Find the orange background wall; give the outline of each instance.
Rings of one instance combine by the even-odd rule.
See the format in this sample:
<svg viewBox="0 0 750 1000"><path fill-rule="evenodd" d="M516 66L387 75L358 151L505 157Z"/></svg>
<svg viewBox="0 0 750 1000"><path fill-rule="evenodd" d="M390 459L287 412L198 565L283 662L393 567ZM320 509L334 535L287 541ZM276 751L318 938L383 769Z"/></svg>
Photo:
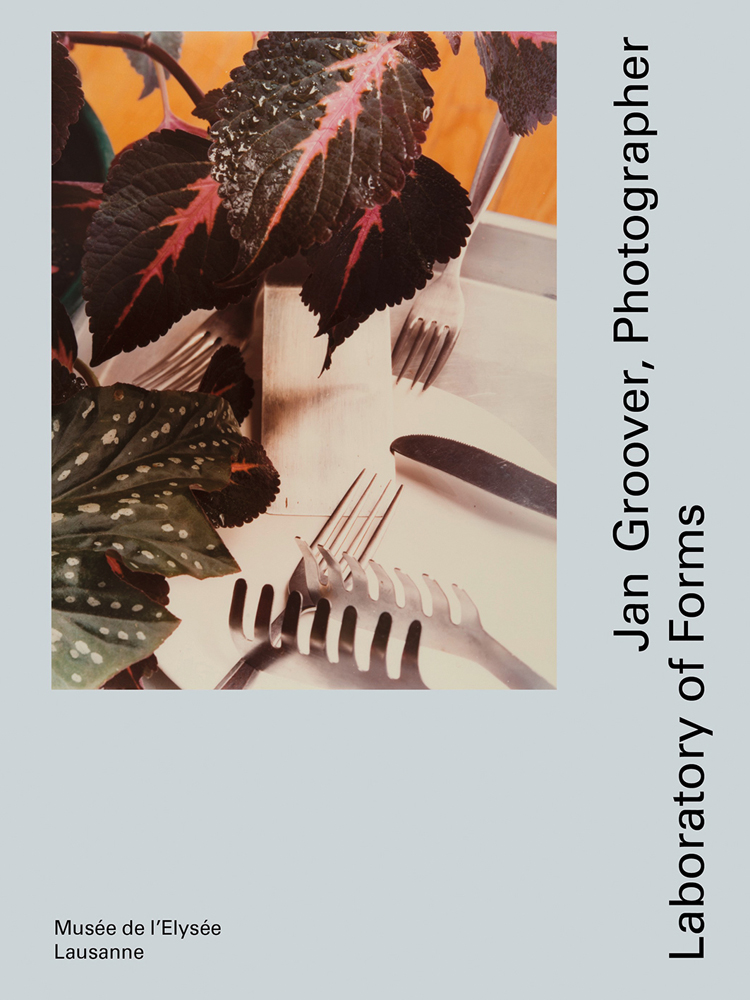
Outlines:
<svg viewBox="0 0 750 1000"><path fill-rule="evenodd" d="M484 96L485 79L470 33L465 33L459 55L454 57L442 33L431 33L443 60L439 71L425 73L435 92L435 109L423 151L451 171L468 190L487 132L495 112L496 105ZM157 127L162 119L161 97L157 91L139 102L142 80L129 64L122 50L78 45L71 54L80 71L85 94L109 134L115 152ZM549 125L539 127L533 135L522 139L501 188L490 207L497 211L556 224L556 119ZM230 69L241 64L243 55L253 46L253 33L209 32L186 32L180 62L204 91L228 82ZM173 78L168 85L172 112L195 125L201 122L191 116L192 102Z"/></svg>

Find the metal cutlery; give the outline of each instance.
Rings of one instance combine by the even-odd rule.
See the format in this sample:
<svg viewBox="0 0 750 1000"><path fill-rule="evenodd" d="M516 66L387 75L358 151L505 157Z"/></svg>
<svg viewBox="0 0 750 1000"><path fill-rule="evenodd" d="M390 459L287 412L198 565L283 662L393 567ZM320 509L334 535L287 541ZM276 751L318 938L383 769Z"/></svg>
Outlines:
<svg viewBox="0 0 750 1000"><path fill-rule="evenodd" d="M383 509L391 484L389 480L381 490L376 484L377 475L373 475L364 487L360 485L367 472L363 469L356 477L316 536L310 544L310 549L317 560L323 560L318 548L323 544L336 559L340 559L344 551L349 552L364 566L375 553L392 518L403 487L399 486L392 498ZM301 559L289 577L288 593L297 592L302 596L302 609L309 609L315 605L317 598L312 598L307 588L304 564ZM271 633L274 640L281 634L283 613L272 622ZM348 567L344 562L343 570L348 576Z"/></svg>
<svg viewBox="0 0 750 1000"><path fill-rule="evenodd" d="M449 261L441 273L436 274L416 296L392 351L392 368L399 382L416 363L417 367L412 377L412 387L423 379L422 391L432 385L454 349L463 325L465 304L460 282L460 272L471 237L476 230L476 223L491 201L517 147L520 137L511 135L499 111L494 119L481 154L470 192L471 209L474 219L471 233L459 256Z"/></svg>
<svg viewBox="0 0 750 1000"><path fill-rule="evenodd" d="M446 438L429 435L416 434L399 437L391 443L391 451L444 472L510 501L551 517L556 518L557 487L554 483L509 461L476 447Z"/></svg>
<svg viewBox="0 0 750 1000"><path fill-rule="evenodd" d="M348 587L338 561L323 547L319 545L326 567L321 570L308 544L297 538L303 557L307 590L313 600L327 599L333 616L341 617L349 605L356 608L359 623L368 630L374 629L383 614L388 614L392 622L392 635L404 639L414 621L421 623L421 645L466 658L482 666L510 689L555 689L552 685L498 642L484 630L477 607L465 591L454 584L452 588L459 602L461 618L457 624L452 620L449 599L438 583L423 573L423 579L431 598L431 612L426 612L421 591L409 576L396 568L395 573L403 588L404 604L398 604L393 580L378 563L370 561L369 566L378 583L378 597L372 598L365 568L351 554L343 553L343 559L351 573Z"/></svg>
<svg viewBox="0 0 750 1000"><path fill-rule="evenodd" d="M238 690L252 687L261 673L273 673L285 680L317 688L383 690L427 690L419 672L418 659L420 626L417 621L408 628L401 661L400 676L396 679L389 677L386 668L386 656L391 630L391 619L387 613L381 614L375 626L369 654L369 668L365 671L359 669L354 653L355 636L358 625L356 608L349 606L344 610L338 641L338 657L332 660L327 652L330 605L324 598L317 602L309 644L309 652L302 652L298 632L302 602L300 593L294 592L288 598L283 618L280 643L275 644L271 638L270 623L274 592L271 585L262 588L256 612L253 639L248 639L242 626L247 590L246 582L241 578L235 585L229 620L230 629L241 658L217 686L220 690Z"/></svg>
<svg viewBox="0 0 750 1000"><path fill-rule="evenodd" d="M215 350L222 344L222 337L213 335L210 331L201 329L187 338L179 347L136 377L138 385L146 389L167 389L189 391L196 391Z"/></svg>

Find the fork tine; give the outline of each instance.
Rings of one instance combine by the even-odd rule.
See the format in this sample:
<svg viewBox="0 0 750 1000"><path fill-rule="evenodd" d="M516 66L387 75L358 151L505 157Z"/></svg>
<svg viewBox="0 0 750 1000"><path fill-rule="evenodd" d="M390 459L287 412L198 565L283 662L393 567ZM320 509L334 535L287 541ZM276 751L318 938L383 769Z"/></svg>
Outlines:
<svg viewBox="0 0 750 1000"><path fill-rule="evenodd" d="M475 604L466 591L453 583L453 590L459 600L461 617L460 622L463 627L472 629L481 627L481 622L478 610Z"/></svg>
<svg viewBox="0 0 750 1000"><path fill-rule="evenodd" d="M230 609L229 622L230 632L241 657L218 685L216 689L237 690L244 688L254 670L246 659L254 645L245 635L243 627L243 615L247 591L247 582L241 577L235 583ZM270 613L273 600L273 586L265 585L262 590L256 614L255 629L255 639L268 637L267 623L270 619ZM266 621L265 636L259 636L259 624L261 625L264 617Z"/></svg>
<svg viewBox="0 0 750 1000"><path fill-rule="evenodd" d="M367 576L364 569L363 564L349 553L345 552L342 557L348 568L348 573L351 577L352 581L352 594L364 597L369 595L369 586ZM346 576L346 572L342 571L342 576Z"/></svg>
<svg viewBox="0 0 750 1000"><path fill-rule="evenodd" d="M338 644L338 659L340 664L352 667L358 670L354 654L354 642L357 618L357 610L351 605L344 610Z"/></svg>
<svg viewBox="0 0 750 1000"><path fill-rule="evenodd" d="M372 489L378 474L372 477L362 493L357 492L366 470L362 469L310 545L299 538L295 538L302 557L290 576L288 592L298 591L302 596L302 609L313 608L327 585L338 584L342 588L352 572L344 557L347 551L365 567L376 550L395 513L395 508L403 488L398 488L382 514L379 511L392 484L390 480L381 491L366 516L361 513L369 498L375 496ZM283 614L279 614L271 625L272 641L278 641ZM353 508L345 514L347 506L353 502Z"/></svg>
<svg viewBox="0 0 750 1000"><path fill-rule="evenodd" d="M164 388L172 387L175 383L195 377L206 364L214 350L221 342L221 337L214 337L208 330L190 338L165 360L160 361L139 376L139 384L145 388L159 387Z"/></svg>
<svg viewBox="0 0 750 1000"><path fill-rule="evenodd" d="M283 617L281 629L281 634L282 646L287 646L294 649L298 649L298 627L302 600L301 595L297 592L292 592L288 598Z"/></svg>
<svg viewBox="0 0 750 1000"><path fill-rule="evenodd" d="M433 384L447 362L457 342L460 332L458 328L451 328L448 332L430 372L423 384L422 391L423 391Z"/></svg>
<svg viewBox="0 0 750 1000"><path fill-rule="evenodd" d="M322 599L317 603L310 636L310 653L316 653L325 654L326 650L326 640L329 616L330 616L330 604L326 599Z"/></svg>
<svg viewBox="0 0 750 1000"><path fill-rule="evenodd" d="M176 364L181 363L182 358L192 353L193 349L205 339L206 335L206 331L193 334L170 354L166 366L165 364L165 358L155 362L147 369L141 373L140 380L140 384L148 381L161 374L165 369L168 370Z"/></svg>
<svg viewBox="0 0 750 1000"><path fill-rule="evenodd" d="M392 350L392 367L397 366L403 357L408 351L408 344L410 343L412 332L417 325L423 321L418 318L408 325L408 321L404 323Z"/></svg>
<svg viewBox="0 0 750 1000"><path fill-rule="evenodd" d="M421 623L415 619L409 626L402 654L400 672L400 680L410 686L418 684L424 686L419 673L418 658L419 645L421 632Z"/></svg>
<svg viewBox="0 0 750 1000"><path fill-rule="evenodd" d="M197 388L215 350L221 342L221 338L217 338L213 343L208 344L191 358L186 361L182 368L176 370L170 379L160 387L167 389L179 389L188 390L193 387Z"/></svg>
<svg viewBox="0 0 750 1000"><path fill-rule="evenodd" d="M343 551L356 555L359 544L363 540L374 520L376 516L378 507L385 496L391 484L389 480L376 501L372 506L370 513L367 515L362 525L353 536L346 540ZM356 518L353 511L350 517L353 521L353 528L356 528ZM376 477L373 477L370 486L373 483Z"/></svg>
<svg viewBox="0 0 750 1000"><path fill-rule="evenodd" d="M378 603L384 602L399 607L396 598L395 590L392 580L390 576L379 563L372 561L369 564L376 577L378 584Z"/></svg>
<svg viewBox="0 0 750 1000"><path fill-rule="evenodd" d="M379 680L387 681L386 654L392 621L390 613L384 612L379 616L371 644L368 671L370 680L374 682Z"/></svg>
<svg viewBox="0 0 750 1000"><path fill-rule="evenodd" d="M427 574L423 574L423 579L432 599L432 607L431 616L441 615L450 621L450 605L447 596L438 583Z"/></svg>
<svg viewBox="0 0 750 1000"><path fill-rule="evenodd" d="M372 535L368 541L359 557L359 561L365 566L375 553L385 531L393 518L395 506L400 496L404 485L400 485Z"/></svg>
<svg viewBox="0 0 750 1000"><path fill-rule="evenodd" d="M391 484L389 480L361 526L352 536L359 513L377 476L373 476L350 512L341 518L342 513L366 470L362 469L310 545L311 550L323 544L338 557L342 550L350 552L365 565L374 553L383 535L394 515L394 510L403 488L399 487L369 538L367 533L378 515L378 509ZM364 540L364 547L357 551Z"/></svg>
<svg viewBox="0 0 750 1000"><path fill-rule="evenodd" d="M244 654L248 650L250 643L244 632L243 623L243 614L246 601L247 589L247 581L243 578L239 578L235 583L230 607L229 622L230 633L238 652Z"/></svg>
<svg viewBox="0 0 750 1000"><path fill-rule="evenodd" d="M336 559L327 549L322 546L318 546L326 565L328 581L333 581L344 590L344 580L341 567L339 563Z"/></svg>
<svg viewBox="0 0 750 1000"><path fill-rule="evenodd" d="M368 494L378 475L374 475L364 491L356 502L353 508L343 521L332 534L326 542L326 547L333 553L337 555L347 546L350 535L356 531L356 520L359 513L366 500Z"/></svg>
<svg viewBox="0 0 750 1000"><path fill-rule="evenodd" d="M270 624L274 593L274 589L269 583L263 586L257 607L254 625L254 636L256 640L266 640L269 635L269 628ZM245 592L247 588L245 583Z"/></svg>
<svg viewBox="0 0 750 1000"><path fill-rule="evenodd" d="M295 540L302 554L301 564L303 568L304 576L304 582L309 595L315 601L319 595L320 590L321 574L320 568L310 548L305 541L296 536ZM292 589L292 584L290 581L290 589Z"/></svg>
<svg viewBox="0 0 750 1000"><path fill-rule="evenodd" d="M438 329L437 322L430 338L425 347L421 361L417 370L412 380L412 387L417 384L428 367L437 348L440 335L443 330L448 329L446 326Z"/></svg>
<svg viewBox="0 0 750 1000"><path fill-rule="evenodd" d="M410 349L396 380L397 384L405 375L413 360L417 355L430 329L434 323L427 325L422 321L421 329L412 341Z"/></svg>
<svg viewBox="0 0 750 1000"><path fill-rule="evenodd" d="M394 568L395 573L402 585L404 592L406 607L410 604L415 607L423 608L423 604L421 592L416 584L409 575L405 574L399 568Z"/></svg>
<svg viewBox="0 0 750 1000"><path fill-rule="evenodd" d="M334 524L366 470L364 468L357 476L321 529L311 544L311 548L323 540L326 533Z"/></svg>

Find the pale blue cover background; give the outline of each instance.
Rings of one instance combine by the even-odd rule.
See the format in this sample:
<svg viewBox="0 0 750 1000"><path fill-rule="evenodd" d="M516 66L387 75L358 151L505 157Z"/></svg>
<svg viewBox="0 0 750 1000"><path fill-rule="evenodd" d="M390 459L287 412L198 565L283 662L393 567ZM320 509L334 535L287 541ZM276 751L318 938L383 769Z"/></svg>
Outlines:
<svg viewBox="0 0 750 1000"><path fill-rule="evenodd" d="M4 399L5 541L3 729L6 773L4 974L13 998L256 997L263 1000L493 997L594 999L736 997L747 989L747 676L747 322L744 306L747 265L747 14L739 3L603 6L539 3L356 7L349 4L265 9L225 4L200 16L175 3L108 8L84 3L14 11L3 54L6 305ZM559 366L560 398L559 691L555 694L269 694L256 698L153 694L144 697L54 694L49 690L46 459L47 269L48 29L53 28L180 27L184 29L354 27L374 17L390 26L559 30ZM649 43L649 114L658 130L648 168L662 201L651 217L649 345L642 348L611 344L611 308L621 300L621 147L622 37ZM666 953L685 944L668 901L678 888L677 741L680 713L716 730L706 749L706 960L670 962ZM696 705L680 704L667 662L666 621L676 613L676 509L696 502L706 507L706 697ZM649 411L651 541L641 560L617 552L609 536L621 505L621 371L644 358L655 365ZM146 940L143 962L54 962L54 919L82 921L164 918L223 924L220 938ZM611 630L622 627L620 581L627 572L650 573L652 648L640 656Z"/></svg>

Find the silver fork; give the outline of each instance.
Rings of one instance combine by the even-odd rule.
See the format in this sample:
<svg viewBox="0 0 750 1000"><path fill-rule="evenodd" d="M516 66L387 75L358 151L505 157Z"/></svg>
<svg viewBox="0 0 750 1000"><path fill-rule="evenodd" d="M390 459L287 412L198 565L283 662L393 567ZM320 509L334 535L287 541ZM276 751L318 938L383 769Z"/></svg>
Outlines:
<svg viewBox="0 0 750 1000"><path fill-rule="evenodd" d="M364 468L357 476L315 538L310 544L309 549L320 567L325 565L321 547L325 546L329 556L339 562L346 578L349 573L348 565L343 558L343 553L350 553L364 566L373 557L392 518L403 488L399 486L394 495L380 515L379 513L391 485L390 480L378 494L377 475L372 476L362 490L360 485L367 472ZM291 574L288 585L288 593L297 592L301 595L303 610L315 607L317 596L313 597L308 588L304 560L300 560ZM271 624L271 634L274 641L281 634L283 612ZM367 515L362 514L369 504L370 510Z"/></svg>
<svg viewBox="0 0 750 1000"><path fill-rule="evenodd" d="M392 366L399 382L416 362L418 367L412 378L412 387L424 378L422 391L432 385L455 348L464 321L465 303L460 284L460 272L469 242L476 229L478 220L488 205L505 173L519 141L519 137L511 135L499 111L494 119L483 148L470 191L471 210L474 218L471 232L459 256L449 261L441 273L434 276L416 296L394 346L392 354Z"/></svg>
<svg viewBox="0 0 750 1000"><path fill-rule="evenodd" d="M369 668L365 672L359 669L354 654L357 613L355 608L350 606L345 609L338 639L338 658L332 661L327 652L330 605L324 598L317 603L310 636L309 653L304 653L300 647L298 631L302 601L299 592L291 592L285 608L280 643L273 643L270 632L274 591L271 585L263 586L256 611L253 639L248 639L244 631L243 622L247 585L243 578L235 584L229 619L230 631L241 658L217 686L220 690L238 690L252 687L260 672L271 671L286 680L329 689L408 690L427 689L419 674L418 659L420 624L416 622L409 628L403 650L399 678L394 680L387 674L386 657L391 627L391 616L385 612L378 620L370 647Z"/></svg>
<svg viewBox="0 0 750 1000"><path fill-rule="evenodd" d="M138 385L146 389L166 389L190 391L196 390L215 350L222 344L222 337L213 335L210 331L201 330L191 335L173 352L153 365L137 377Z"/></svg>

